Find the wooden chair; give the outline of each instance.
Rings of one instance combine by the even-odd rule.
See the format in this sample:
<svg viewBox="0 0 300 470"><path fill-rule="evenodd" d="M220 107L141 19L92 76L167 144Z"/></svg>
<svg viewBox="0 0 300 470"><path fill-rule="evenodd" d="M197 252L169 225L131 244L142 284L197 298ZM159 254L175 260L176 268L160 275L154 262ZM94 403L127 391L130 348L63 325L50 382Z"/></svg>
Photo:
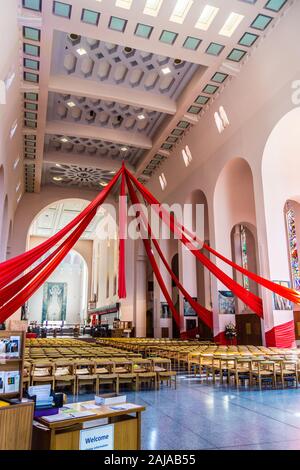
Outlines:
<svg viewBox="0 0 300 470"><path fill-rule="evenodd" d="M276 371L276 380L280 379L283 388L286 382L287 384L292 382L296 384L296 387L298 387L298 371L299 373L297 361L293 360L283 360L280 362L280 366Z"/></svg>
<svg viewBox="0 0 300 470"><path fill-rule="evenodd" d="M95 372L97 377L96 386L96 393L99 394L100 389L101 385L110 385L112 389L115 393L119 393L119 388L118 375L114 373L114 366L115 368L114 362L110 359L101 359L97 358L99 359L95 359Z"/></svg>
<svg viewBox="0 0 300 470"><path fill-rule="evenodd" d="M248 380L250 387L252 383L252 360L251 358L243 357L237 357L234 359L234 363L233 367L229 367L228 372L228 380L229 382L231 376L235 377L234 378L235 386L238 387L241 381L243 383L247 380Z"/></svg>
<svg viewBox="0 0 300 470"><path fill-rule="evenodd" d="M54 369L55 382L55 386L71 386L72 388L73 395L77 394L76 393L76 377L74 371L74 364L69 361L65 361L61 360L55 362Z"/></svg>
<svg viewBox="0 0 300 470"><path fill-rule="evenodd" d="M263 383L271 383L274 388L276 385L276 362L274 361L267 360L263 358L253 358L251 368L251 377L250 381L252 386L256 382L261 390L261 388Z"/></svg>
<svg viewBox="0 0 300 470"><path fill-rule="evenodd" d="M95 372L95 363L92 361L83 359L83 360L75 362L74 371L76 379L76 395L78 395L80 390L80 386L83 385L91 385L96 389L97 376Z"/></svg>
<svg viewBox="0 0 300 470"><path fill-rule="evenodd" d="M35 385L37 383L50 383L53 389L55 389L54 388L55 379L53 371L55 365L51 362L38 361L33 363L31 371L31 385Z"/></svg>
<svg viewBox="0 0 300 470"><path fill-rule="evenodd" d="M129 360L125 358L114 358L114 372L118 377L118 386L120 389L120 385L125 384L130 384L135 387L136 392L137 390L137 375L133 370L133 361Z"/></svg>
<svg viewBox="0 0 300 470"><path fill-rule="evenodd" d="M23 389L26 390L27 390L30 384L31 378L31 374L32 364L29 362L25 361L24 363L23 378Z"/></svg>
<svg viewBox="0 0 300 470"><path fill-rule="evenodd" d="M156 372L154 372L153 368L153 364L150 358L148 359L137 359L134 361L133 370L137 375L137 381L136 379L137 384L136 389L139 390L142 383L147 383L150 387L153 386L155 390L157 387L157 376Z"/></svg>
<svg viewBox="0 0 300 470"><path fill-rule="evenodd" d="M171 360L166 358L152 358L154 372L156 372L157 376L157 387L159 390L161 383L166 382L168 386L172 387L172 381L174 384L176 390L177 384L177 375L176 371L171 370Z"/></svg>

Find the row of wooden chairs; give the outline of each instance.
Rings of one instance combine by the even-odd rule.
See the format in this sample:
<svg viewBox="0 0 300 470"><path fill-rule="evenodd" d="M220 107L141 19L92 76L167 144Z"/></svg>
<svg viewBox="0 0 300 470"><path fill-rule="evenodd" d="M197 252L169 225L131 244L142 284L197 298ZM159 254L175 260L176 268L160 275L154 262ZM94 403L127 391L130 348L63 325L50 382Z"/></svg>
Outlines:
<svg viewBox="0 0 300 470"><path fill-rule="evenodd" d="M136 358L133 360L126 358L120 358L102 359L96 358L92 360L80 359L75 361L65 360L25 362L24 369L24 378L23 382L24 386L33 385L41 383L50 383L53 389L62 385L67 385L71 386L74 395L79 395L80 385L93 385L97 394L101 385L108 385L118 393L121 384L130 384L135 387L136 392L140 389L141 384L147 384L155 389L159 388L161 383L166 382L169 387L174 383L176 389L176 372L171 369L171 361L165 358L158 358L148 359Z"/></svg>

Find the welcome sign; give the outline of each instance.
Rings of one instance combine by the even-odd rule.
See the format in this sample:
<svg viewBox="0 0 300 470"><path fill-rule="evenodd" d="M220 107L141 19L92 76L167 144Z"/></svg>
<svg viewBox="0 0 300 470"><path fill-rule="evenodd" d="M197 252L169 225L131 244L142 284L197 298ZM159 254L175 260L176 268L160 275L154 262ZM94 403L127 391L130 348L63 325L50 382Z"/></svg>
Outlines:
<svg viewBox="0 0 300 470"><path fill-rule="evenodd" d="M114 450L114 425L109 425L107 426L102 426L88 429L80 431L80 450Z"/></svg>

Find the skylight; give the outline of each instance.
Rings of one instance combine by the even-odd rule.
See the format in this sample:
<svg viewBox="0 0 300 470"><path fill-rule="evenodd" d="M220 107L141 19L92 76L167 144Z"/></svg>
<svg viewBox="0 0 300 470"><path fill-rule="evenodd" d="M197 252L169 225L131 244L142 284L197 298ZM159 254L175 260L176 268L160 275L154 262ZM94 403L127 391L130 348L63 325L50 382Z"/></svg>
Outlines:
<svg viewBox="0 0 300 470"><path fill-rule="evenodd" d="M221 30L219 32L220 35L228 37L231 37L244 18L244 16L236 13L232 12L227 19Z"/></svg>
<svg viewBox="0 0 300 470"><path fill-rule="evenodd" d="M128 11L131 7L132 5L132 1L134 0L116 0L116 6L121 8L128 9Z"/></svg>
<svg viewBox="0 0 300 470"><path fill-rule="evenodd" d="M207 5L206 5L203 10L196 24L195 25L196 28L206 31L208 30L219 11L219 8L213 6Z"/></svg>
<svg viewBox="0 0 300 470"><path fill-rule="evenodd" d="M156 17L158 14L162 5L162 1L164 0L146 0L145 8L144 9L143 13L148 15Z"/></svg>
<svg viewBox="0 0 300 470"><path fill-rule="evenodd" d="M170 18L170 21L175 22L181 24L183 23L193 3L193 0L177 0L175 7Z"/></svg>

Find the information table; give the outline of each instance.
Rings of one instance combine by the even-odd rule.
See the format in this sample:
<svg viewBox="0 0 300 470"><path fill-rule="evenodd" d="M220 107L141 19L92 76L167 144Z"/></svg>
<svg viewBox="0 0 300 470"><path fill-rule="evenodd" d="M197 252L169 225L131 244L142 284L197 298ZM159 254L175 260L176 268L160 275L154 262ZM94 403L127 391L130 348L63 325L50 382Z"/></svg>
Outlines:
<svg viewBox="0 0 300 470"><path fill-rule="evenodd" d="M67 405L68 409L58 415L39 418L33 427L33 450L139 450L141 439L141 413L145 411L145 407L129 403L124 403L116 405L104 406L96 406L94 401L76 403Z"/></svg>

